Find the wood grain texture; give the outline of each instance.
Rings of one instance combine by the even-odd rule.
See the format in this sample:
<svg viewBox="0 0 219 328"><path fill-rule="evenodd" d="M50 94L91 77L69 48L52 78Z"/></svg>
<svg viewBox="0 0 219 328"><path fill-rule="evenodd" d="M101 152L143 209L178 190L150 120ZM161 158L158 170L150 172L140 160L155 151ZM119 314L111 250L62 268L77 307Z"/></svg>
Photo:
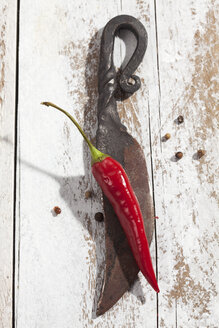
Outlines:
<svg viewBox="0 0 219 328"><path fill-rule="evenodd" d="M1 215L0 224L0 328L7 328L11 326L12 320L12 292L13 270L13 200L14 196L13 192L14 176L14 127L15 105L15 70L16 48L16 3L6 1L2 0L0 4L0 211Z"/></svg>
<svg viewBox="0 0 219 328"><path fill-rule="evenodd" d="M96 302L99 296L104 267L104 224L95 222L94 217L97 210L101 208L99 189L91 176L90 157L88 150L77 130L58 112L40 107L40 101L49 100L70 109L91 139L95 136L96 125L97 83L98 64L101 30L111 18L121 13L127 13L139 17L140 9L130 2L123 9L117 1L103 4L96 0L82 3L52 0L48 5L44 0L33 4L26 1L21 2L20 20L19 129L19 178L18 195L19 203L17 219L17 256L16 327L28 327L38 325L42 327L72 327L72 323L78 327L156 327L157 318L156 295L142 276L130 292L125 294L115 307L103 316L95 319ZM150 144L148 126L148 80L153 79L152 60L152 53L156 49L152 47L138 73L145 78L141 92L130 100L120 106L120 114L128 128L142 145L147 159L150 165ZM55 217L51 211L56 204L61 208L62 213ZM142 94L147 105L142 110L137 104ZM115 54L116 62L121 62L120 41ZM84 195L87 189L91 190L94 196L86 201ZM153 242L152 251L154 263L154 246ZM150 24L145 27L150 31Z"/></svg>
<svg viewBox="0 0 219 328"><path fill-rule="evenodd" d="M216 117L217 69L216 2L209 0L194 1L148 0L101 2L97 0L85 1L52 0L48 2L41 0L35 2L22 1L20 11L19 95L18 122L18 162L16 236L16 328L43 327L94 327L145 328L162 327L217 327L218 287L218 239L217 158L217 124ZM158 265L159 284L161 291L157 302L155 294L140 274L139 279L130 291L104 316L96 318L95 311L104 271L104 224L94 221L95 212L102 209L99 189L91 175L89 152L78 132L62 114L52 109L42 109L39 102L47 100L52 101L70 110L93 141L97 125L96 117L97 101L97 81L99 50L101 30L110 19L119 14L129 14L139 18L147 29L149 40L148 48L142 64L136 73L142 78L142 87L136 94L118 105L119 114L124 124L141 145L144 151L154 195L156 214L159 218L155 225L155 235L151 248L153 263ZM114 59L118 67L126 57L125 44L135 44L132 35L120 34L123 41L116 39ZM8 161L0 160L5 170L10 166L13 149L1 141ZM5 188L10 201L4 203L10 216L12 191L10 182ZM0 84L0 96L6 104L6 87ZM201 148L206 150L206 155L198 161L196 151ZM185 154L180 161L176 162L174 155L177 150ZM178 115L184 115L184 124L178 125L175 121ZM59 206L62 211L57 217L52 210L54 206ZM161 141L166 132L171 133L171 138L165 142ZM85 193L88 189L92 191L92 197L86 200ZM9 283L6 288L10 305L11 298ZM0 124L9 125L5 115ZM0 311L4 306L5 298L1 298ZM3 50L0 46L0 56L7 58Z"/></svg>
<svg viewBox="0 0 219 328"><path fill-rule="evenodd" d="M219 252L218 243L218 173L218 113L216 107L216 93L218 93L218 39L216 33L216 20L217 10L215 1L202 1L196 2L187 0L182 2L178 1L157 1L157 31L158 43L160 103L159 110L153 121L159 122L160 130L157 125L153 137L153 153L155 194L157 214L160 218L158 224L158 256L159 280L161 292L159 296L159 327L218 327L219 318L216 309L218 305L218 256ZM182 151L184 155L180 161L176 162L174 156L175 151ZM203 158L197 159L197 149L206 149L206 154ZM160 143L161 137L168 132L173 136L166 142ZM179 125L175 121L179 114L184 116L184 123Z"/></svg>

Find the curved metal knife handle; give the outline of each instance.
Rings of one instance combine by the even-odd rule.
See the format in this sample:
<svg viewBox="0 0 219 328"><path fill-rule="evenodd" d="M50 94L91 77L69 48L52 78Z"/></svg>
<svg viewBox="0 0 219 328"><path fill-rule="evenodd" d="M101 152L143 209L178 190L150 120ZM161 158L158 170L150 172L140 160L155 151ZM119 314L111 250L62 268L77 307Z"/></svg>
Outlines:
<svg viewBox="0 0 219 328"><path fill-rule="evenodd" d="M124 92L126 98L130 96L139 89L141 85L140 78L133 74L141 62L145 53L147 46L148 39L146 30L140 21L131 16L125 15L122 15L115 17L108 22L103 31L101 42L100 56L99 69L99 75L98 88L99 94L105 93L112 97L118 87ZM115 37L121 29L129 30L134 33L137 40L137 45L135 50L132 56L127 64L124 69L120 71L119 78L117 82L117 75L115 67L113 61L114 43ZM134 85L129 82L130 78L134 80ZM107 106L107 100L105 104Z"/></svg>
<svg viewBox="0 0 219 328"><path fill-rule="evenodd" d="M122 155L127 144L132 142L133 138L126 132L126 127L121 122L117 110L116 99L116 95L120 93L124 96L121 98L127 98L140 88L141 83L139 77L133 74L142 60L147 47L147 33L142 23L132 16L125 15L121 15L115 17L108 22L104 28L101 40L100 57L99 63L98 86L99 95L98 104L98 119L97 142L97 147L103 152L107 153L124 165L124 159ZM133 32L137 40L137 46L132 56L123 70L118 73L116 71L113 60L114 44L115 37L122 28ZM129 82L130 78L134 80L134 85ZM120 140L119 145L114 142Z"/></svg>

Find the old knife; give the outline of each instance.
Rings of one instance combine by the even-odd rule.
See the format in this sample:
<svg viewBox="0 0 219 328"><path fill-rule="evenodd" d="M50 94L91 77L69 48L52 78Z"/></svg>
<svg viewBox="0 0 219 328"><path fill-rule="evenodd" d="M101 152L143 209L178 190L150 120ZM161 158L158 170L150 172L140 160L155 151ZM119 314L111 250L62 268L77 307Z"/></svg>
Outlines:
<svg viewBox="0 0 219 328"><path fill-rule="evenodd" d="M140 78L133 74L141 62L145 53L147 46L147 33L142 23L132 16L124 15L120 15L115 17L108 22L103 31L101 42L98 81L98 90L99 94L98 107L98 127L96 137L96 145L99 150L110 155L123 165L139 202L144 219L146 233L149 244L151 243L154 225L153 221L154 211L149 186L149 179L144 154L138 142L127 132L127 128L122 124L117 111L117 106L116 102L118 98L125 99L132 96L141 86ZM97 315L102 315L113 306L132 285L136 279L139 269L133 256L127 240L114 211L107 198L103 194L103 202L105 226L105 243L106 249L104 278L96 311ZM134 34L137 40L137 46L132 56L126 66L121 71L117 72L113 62L114 38L121 29L129 30ZM130 79L135 82L130 84Z"/></svg>

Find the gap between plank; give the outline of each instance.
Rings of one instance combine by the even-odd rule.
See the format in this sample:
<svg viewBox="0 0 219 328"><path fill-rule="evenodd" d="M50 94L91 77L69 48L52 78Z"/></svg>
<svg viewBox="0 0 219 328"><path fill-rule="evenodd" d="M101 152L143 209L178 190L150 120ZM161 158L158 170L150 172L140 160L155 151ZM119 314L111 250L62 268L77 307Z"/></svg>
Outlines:
<svg viewBox="0 0 219 328"><path fill-rule="evenodd" d="M159 92L158 95L158 104L159 122L159 133L160 139L161 141L161 113L160 109L161 93L160 73L159 58L159 43L158 34L157 17L157 9L156 0L154 0L154 14L155 30L156 48L157 57L156 55L157 64L157 69L158 87ZM162 143L160 142L160 146L161 152L162 154Z"/></svg>
<svg viewBox="0 0 219 328"><path fill-rule="evenodd" d="M19 47L20 31L19 26L20 28L20 0L17 0L17 14L16 19L17 17L16 30L16 51L15 74L15 104L14 139L14 177L13 200L13 268L12 275L13 273L12 282L12 328L16 327L15 320L16 312L15 314L16 307L16 303L15 305L16 300L15 296L16 284L15 270L16 266L16 212L17 190L17 153L18 149L17 145L18 139L18 111L19 89Z"/></svg>
<svg viewBox="0 0 219 328"><path fill-rule="evenodd" d="M158 34L157 17L157 7L156 0L154 0L154 17L155 29L156 49L157 69L158 89L158 103L159 123L159 131L160 141L161 139L161 117L160 106L161 94L160 77L159 56ZM150 106L148 103L149 115L149 133L150 143L151 161L152 181L153 199L154 211L155 217L156 215L155 197L154 186L154 180L153 153L152 149L151 130L151 119L150 110ZM157 234L156 219L154 223L155 231L155 243L156 263L156 274L157 280L159 279L158 274L158 241ZM157 293L157 328L159 328L159 296ZM162 144L160 143L161 154L162 152Z"/></svg>
<svg viewBox="0 0 219 328"><path fill-rule="evenodd" d="M156 217L156 211L155 198L154 185L153 160L152 142L151 137L151 124L150 119L151 121L150 105L148 101L148 111L149 121L148 119L149 125L149 139L151 164L151 171L152 189L152 197L154 212L154 217ZM157 234L156 219L154 219L154 226L155 244L155 251L156 269L156 276L158 282L158 251L157 238ZM157 300L157 328L159 327L159 296L157 292L156 296Z"/></svg>
<svg viewBox="0 0 219 328"><path fill-rule="evenodd" d="M154 12L155 28L155 32L156 44L157 60L157 72L158 80L159 96L159 118L161 123L160 106L161 91L160 82L160 76L159 59L159 53L158 49L159 51L158 40L158 35L157 18L157 11L156 0L154 0Z"/></svg>
<svg viewBox="0 0 219 328"><path fill-rule="evenodd" d="M176 326L175 327L177 328L177 299L175 299L175 322Z"/></svg>

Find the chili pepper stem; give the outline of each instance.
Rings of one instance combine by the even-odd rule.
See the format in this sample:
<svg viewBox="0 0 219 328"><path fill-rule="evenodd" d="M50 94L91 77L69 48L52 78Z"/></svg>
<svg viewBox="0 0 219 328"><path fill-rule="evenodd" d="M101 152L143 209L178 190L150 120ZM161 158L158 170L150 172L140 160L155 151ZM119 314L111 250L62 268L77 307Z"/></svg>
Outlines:
<svg viewBox="0 0 219 328"><path fill-rule="evenodd" d="M43 102L40 104L50 107L50 106L57 109L66 115L73 123L78 129L81 134L88 145L91 153L92 161L92 165L97 162L101 162L103 160L107 157L109 157L110 156L101 152L95 147L93 145L87 137L86 135L76 120L65 110L54 104L50 102Z"/></svg>

